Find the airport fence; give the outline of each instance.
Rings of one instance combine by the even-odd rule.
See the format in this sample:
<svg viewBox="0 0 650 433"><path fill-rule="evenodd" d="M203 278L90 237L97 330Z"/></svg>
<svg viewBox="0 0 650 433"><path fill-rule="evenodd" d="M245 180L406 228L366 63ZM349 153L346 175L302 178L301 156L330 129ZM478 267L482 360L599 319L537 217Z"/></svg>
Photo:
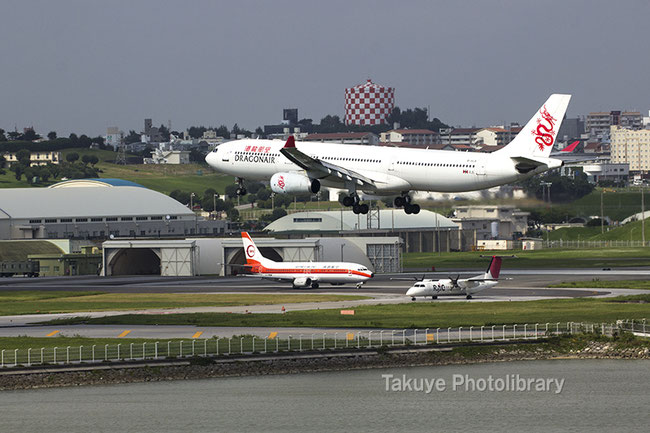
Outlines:
<svg viewBox="0 0 650 433"><path fill-rule="evenodd" d="M606 248L624 248L643 247L648 246L650 242L645 242L638 240L615 240L603 241L571 240L555 240L551 241L547 240L543 242L544 248L556 248L579 249Z"/></svg>
<svg viewBox="0 0 650 433"><path fill-rule="evenodd" d="M591 324L570 322L499 325L417 329L345 331L262 337L250 335L204 339L157 341L138 343L123 343L98 345L5 349L0 350L0 367L94 364L100 363L141 361L206 357L230 357L235 356L347 350L376 349L381 347L394 348L405 348L416 346L470 342L491 342L521 340L534 340L548 336L565 334L596 333L611 335L622 330L642 329L645 334L645 323L620 321L615 324Z"/></svg>

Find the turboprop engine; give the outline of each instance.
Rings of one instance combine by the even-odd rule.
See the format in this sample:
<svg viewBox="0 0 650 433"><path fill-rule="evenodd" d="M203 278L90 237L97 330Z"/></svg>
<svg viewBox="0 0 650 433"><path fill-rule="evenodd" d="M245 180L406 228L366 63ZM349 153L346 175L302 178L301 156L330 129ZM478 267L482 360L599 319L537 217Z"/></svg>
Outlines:
<svg viewBox="0 0 650 433"><path fill-rule="evenodd" d="M297 173L275 173L270 180L270 185L273 192L285 194L288 193L317 193L320 189L320 182L316 179L311 179L304 175Z"/></svg>

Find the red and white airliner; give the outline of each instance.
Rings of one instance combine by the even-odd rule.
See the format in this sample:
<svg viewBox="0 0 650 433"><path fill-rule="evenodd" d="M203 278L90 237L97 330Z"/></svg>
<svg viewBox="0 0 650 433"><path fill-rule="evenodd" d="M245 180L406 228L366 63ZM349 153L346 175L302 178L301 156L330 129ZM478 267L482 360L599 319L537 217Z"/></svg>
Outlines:
<svg viewBox="0 0 650 433"><path fill-rule="evenodd" d="M563 161L550 155L569 102L572 95L552 94L513 140L506 146L492 153L463 152L364 145L306 142L295 142L293 135L285 142L278 140L245 139L227 142L218 146L206 156L206 162L217 171L235 176L239 185L238 194L245 194L244 179L269 181L273 191L277 193L317 193L321 186L347 190L350 194L344 198L343 205L352 206L354 213L368 213L368 205L360 202L359 193L375 196L395 196L395 206L404 208L407 214L420 212L420 206L411 202L410 191L455 192L473 191L515 182L561 166Z"/></svg>
<svg viewBox="0 0 650 433"><path fill-rule="evenodd" d="M373 273L366 267L360 264L345 262L276 262L266 258L262 255L247 232L241 232L246 262L245 268L250 271L252 275L266 279L270 279L292 283L294 288L318 288L320 283L328 283L333 285L356 284L359 289L365 281L373 277Z"/></svg>

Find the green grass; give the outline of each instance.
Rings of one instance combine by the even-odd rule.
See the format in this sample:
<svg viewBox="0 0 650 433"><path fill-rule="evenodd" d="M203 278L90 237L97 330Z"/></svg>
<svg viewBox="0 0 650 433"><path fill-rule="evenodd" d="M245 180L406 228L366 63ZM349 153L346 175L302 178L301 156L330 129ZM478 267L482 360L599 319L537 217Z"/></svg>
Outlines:
<svg viewBox="0 0 650 433"><path fill-rule="evenodd" d="M605 188L603 196L603 214L615 221L620 221L636 213L641 212L641 190L638 188ZM598 216L601 214L601 187L591 193L571 203L565 204L553 204L553 208L558 209L570 215L575 215L583 217Z"/></svg>
<svg viewBox="0 0 650 433"><path fill-rule="evenodd" d="M596 279L589 281L574 281L548 285L548 287L561 288L609 288L632 289L650 290L650 281L644 280L629 280L607 281L603 281Z"/></svg>
<svg viewBox="0 0 650 433"><path fill-rule="evenodd" d="M388 328L402 329L406 327L425 328L468 326L487 326L495 324L514 324L576 321L589 322L612 322L619 319L635 319L650 318L650 294L637 296L598 299L589 298L512 302L420 302L404 304L355 307L355 315L341 315L339 310L317 310L288 312L284 314L253 314L249 315L210 313L159 315L125 315L91 319L85 318L59 320L48 323L58 325L84 323L97 324L145 325L244 326L283 327L351 327Z"/></svg>
<svg viewBox="0 0 650 433"><path fill-rule="evenodd" d="M616 227L604 227L605 232L601 234L601 227L587 227L565 228L558 229L550 232L543 237L552 240L570 240L593 241L606 241L610 240L633 241L642 241L642 221L635 221L624 225ZM647 217L645 223L645 238L650 241L650 222Z"/></svg>
<svg viewBox="0 0 650 433"><path fill-rule="evenodd" d="M0 315L13 315L43 313L57 313L87 311L102 311L173 308L211 306L237 306L278 304L308 302L317 302L368 299L362 296L309 294L289 295L225 294L177 294L155 293L150 294L134 293L130 294L87 292L11 291L1 291L0 296Z"/></svg>
<svg viewBox="0 0 650 433"><path fill-rule="evenodd" d="M489 262L489 258L480 258L481 255L516 255L517 259L504 259L503 268L524 268L528 269L551 268L590 268L646 266L650 265L650 248L642 248L607 248L585 249L548 249L524 251L520 250L441 253L404 253L403 258L403 268L430 268L434 265L437 270L452 269L485 269Z"/></svg>

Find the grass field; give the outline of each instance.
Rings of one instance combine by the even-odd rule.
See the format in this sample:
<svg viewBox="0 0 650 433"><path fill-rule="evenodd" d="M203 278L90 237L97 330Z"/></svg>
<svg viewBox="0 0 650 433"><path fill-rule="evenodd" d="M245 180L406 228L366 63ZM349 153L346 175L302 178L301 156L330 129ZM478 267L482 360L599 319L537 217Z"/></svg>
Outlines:
<svg viewBox="0 0 650 433"><path fill-rule="evenodd" d="M635 289L650 290L650 281L644 280L629 280L607 281L603 281L596 279L589 281L580 281L564 282L557 284L552 284L548 287L563 288L610 288Z"/></svg>
<svg viewBox="0 0 650 433"><path fill-rule="evenodd" d="M8 315L57 313L87 311L99 311L153 309L210 306L237 306L293 303L367 299L363 296L310 294L290 295L224 294L149 294L134 293L129 294L85 292L11 291L0 291L0 315Z"/></svg>
<svg viewBox="0 0 650 433"><path fill-rule="evenodd" d="M554 249L549 249L522 251L497 251L438 253L404 253L403 258L403 268L430 268L435 265L436 270L455 269L483 269L487 267L490 259L479 257L483 255L487 256L496 255L516 255L517 259L505 259L503 268L527 268L531 269L548 268L592 268L646 266L650 265L650 248L609 248L587 249Z"/></svg>
<svg viewBox="0 0 650 433"><path fill-rule="evenodd" d="M87 318L59 320L48 323L58 325L82 323L101 324L140 325L147 324L208 326L323 327L413 328L424 328L491 325L496 324L514 324L576 321L593 322L611 322L621 319L635 319L650 318L650 295L640 295L632 297L623 297L600 299L589 298L512 302L418 302L406 304L355 307L355 315L341 315L339 310L317 310L288 312L284 314L253 314L249 315L208 313L161 315L125 315L91 319Z"/></svg>

